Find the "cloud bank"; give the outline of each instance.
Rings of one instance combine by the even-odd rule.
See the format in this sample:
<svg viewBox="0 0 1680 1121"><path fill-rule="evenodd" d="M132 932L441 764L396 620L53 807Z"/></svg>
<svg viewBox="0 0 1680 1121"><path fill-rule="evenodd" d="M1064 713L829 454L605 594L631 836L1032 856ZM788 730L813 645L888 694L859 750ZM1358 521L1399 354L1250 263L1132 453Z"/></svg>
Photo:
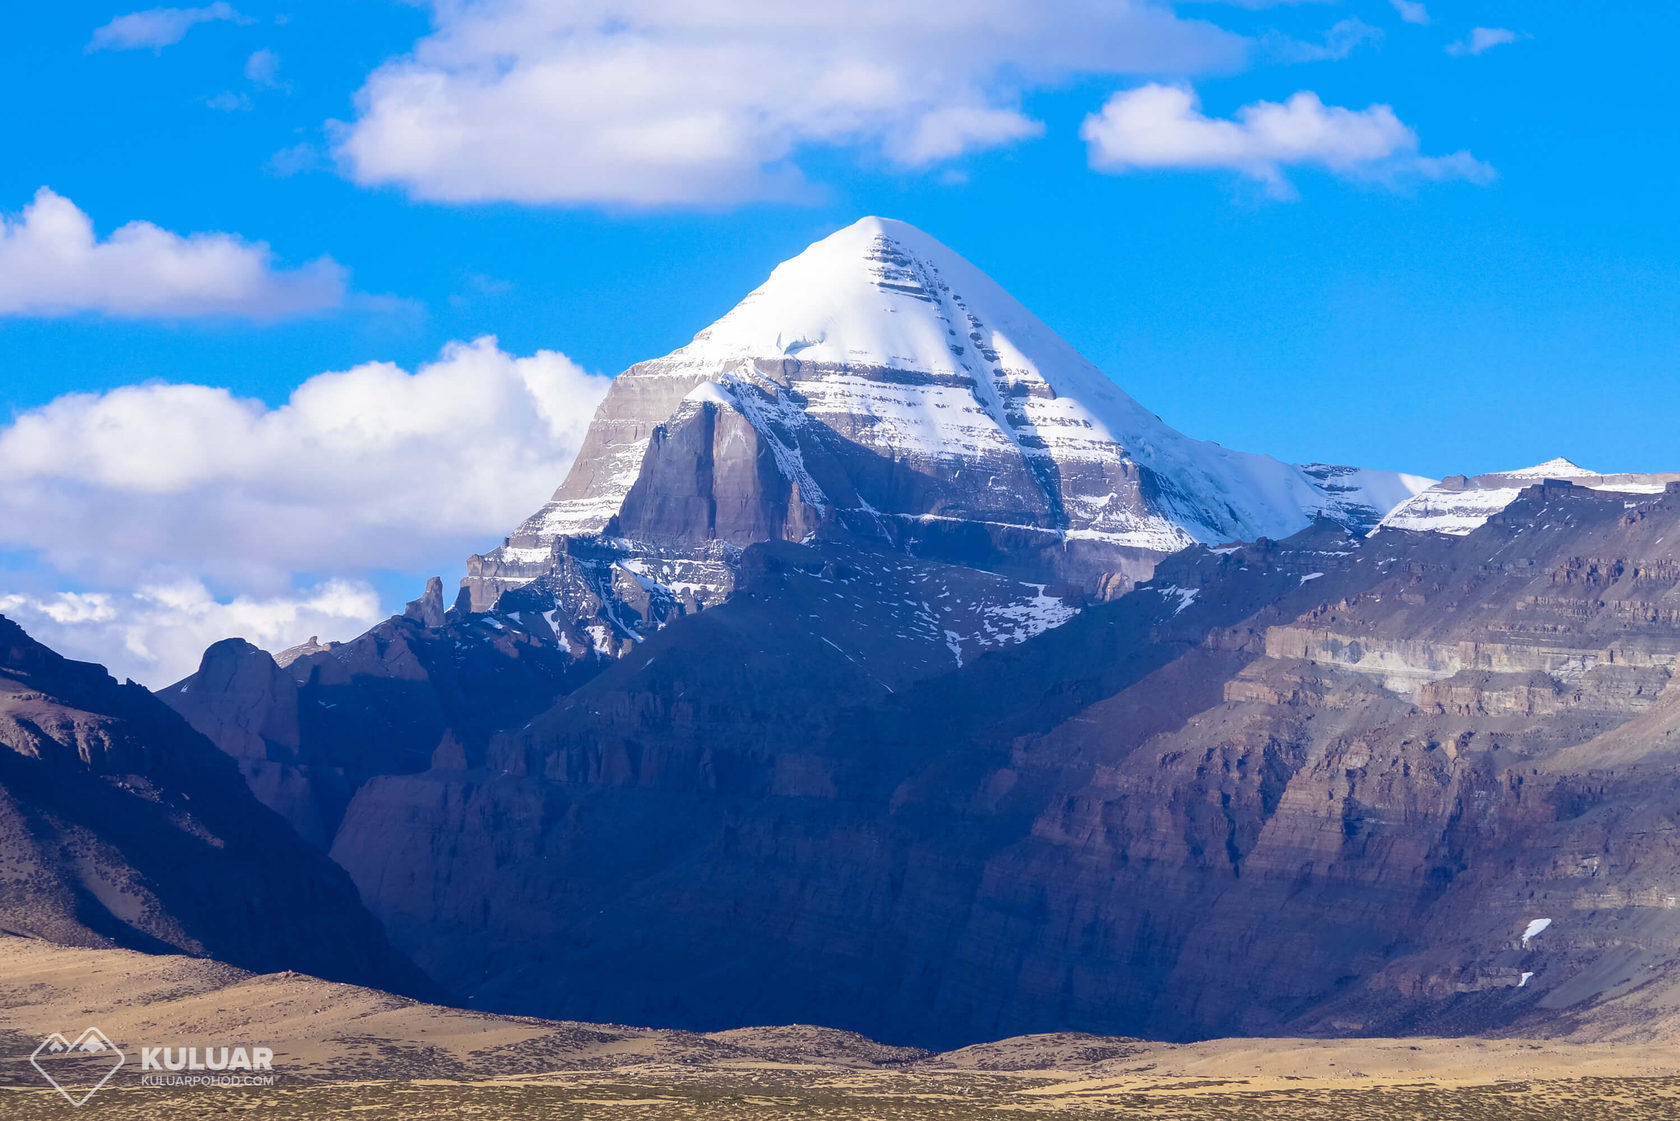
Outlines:
<svg viewBox="0 0 1680 1121"><path fill-rule="evenodd" d="M1044 127L1020 106L1023 92L1081 75L1184 74L1237 67L1247 54L1248 42L1203 21L1186 20L1150 0L1073 0L1048 6L1024 0L864 0L844 6L749 0L696 4L659 0L434 0L434 30L406 56L388 61L370 76L356 98L357 118L339 129L335 155L358 183L396 185L423 199L564 204L703 205L790 194L801 189L795 157L808 146L858 146L893 164L914 168L1037 136Z"/></svg>
<svg viewBox="0 0 1680 1121"><path fill-rule="evenodd" d="M542 503L563 476L611 379L588 373L557 351L515 358L488 337L448 346L437 360L411 373L385 362L309 378L277 409L212 387L180 384L131 385L101 394L69 394L19 416L0 435L0 550L33 555L61 578L60 587L142 589L132 594L16 596L7 611L29 625L51 623L54 641L84 654L117 649L133 660L124 671L152 684L190 670L205 641L240 633L259 643L293 644L314 633L346 638L378 614L365 580L370 573L460 564ZM193 606L190 641L164 635L181 603ZM341 581L296 590L299 573L335 574Z"/></svg>
<svg viewBox="0 0 1680 1121"><path fill-rule="evenodd" d="M56 316L91 312L122 318L231 316L266 320L317 312L341 305L346 295L346 271L326 257L292 270L276 268L269 246L222 233L180 235L145 221L131 221L100 240L90 217L70 200L43 186L17 218L0 217L0 315Z"/></svg>
<svg viewBox="0 0 1680 1121"><path fill-rule="evenodd" d="M1441 157L1420 156L1418 136L1386 105L1373 105L1361 111L1326 105L1311 91L1298 92L1282 104L1262 101L1238 108L1232 120L1204 116L1195 93L1186 87L1151 84L1114 94L1099 112L1087 117L1081 129L1093 169L1116 173L1158 169L1232 170L1262 182L1275 197L1293 197L1294 191L1283 171L1288 166L1319 166L1337 175L1393 182L1407 176L1487 182L1495 176L1493 170L1464 151Z"/></svg>
<svg viewBox="0 0 1680 1121"><path fill-rule="evenodd" d="M610 379L588 374L561 353L543 350L522 359L505 353L488 337L447 347L438 360L411 373L386 362L311 377L276 409L216 387L147 383L96 394L69 394L21 415L0 434L0 549L33 550L59 571L106 583L146 572L193 571L219 582L253 587L284 583L292 572L412 568L458 546L480 546L541 504L568 467Z"/></svg>
<svg viewBox="0 0 1680 1121"><path fill-rule="evenodd" d="M67 657L104 664L117 678L132 678L154 689L174 682L195 670L205 647L227 637L240 637L275 652L313 636L339 641L355 636L383 617L377 593L363 581L331 580L295 593L263 597L243 595L220 601L200 581L185 579L170 583L144 586L130 593L58 593L38 598L20 594L0 595L0 612L14 619L36 638Z"/></svg>

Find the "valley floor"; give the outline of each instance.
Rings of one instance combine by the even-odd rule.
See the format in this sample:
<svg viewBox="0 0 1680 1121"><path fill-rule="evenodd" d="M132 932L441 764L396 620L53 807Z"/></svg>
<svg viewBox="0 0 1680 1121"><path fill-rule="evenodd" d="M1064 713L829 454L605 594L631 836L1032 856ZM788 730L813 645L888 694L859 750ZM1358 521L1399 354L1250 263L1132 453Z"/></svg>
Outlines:
<svg viewBox="0 0 1680 1121"><path fill-rule="evenodd" d="M839 1121L954 1121L978 1118L1084 1119L1119 1116L1157 1121L1410 1121L1559 1121L1670 1118L1680 1116L1680 1079L1596 1079L1529 1082L1497 1086L1252 1091L1207 1082L1149 1093L1051 1096L1025 1101L1018 1081L997 1078L856 1080L844 1088L812 1083L798 1072L738 1079L718 1072L685 1072L684 1082L674 1082L650 1070L641 1082L588 1078L534 1084L411 1082L292 1087L232 1092L211 1099L201 1091L104 1090L91 1104L97 1117L133 1121L230 1116L284 1119L358 1118L379 1121L467 1118L573 1121L710 1121L804 1119ZM70 1108L56 1096L35 1093L0 1099L0 1117L33 1118L63 1117Z"/></svg>
<svg viewBox="0 0 1680 1121"><path fill-rule="evenodd" d="M0 1118L64 1118L71 1107L34 1072L27 1059L43 1036L98 1027L125 1051L127 1062L88 1104L93 1117L140 1120L204 1117L409 1119L488 1118L667 1121L706 1118L914 1121L967 1118L1333 1119L1680 1118L1680 1050L1657 1044L1587 1044L1521 1039L1233 1039L1178 1045L1070 1034L1022 1037L936 1054L884 1046L849 1033L809 1027L758 1028L703 1034L501 1017L433 1006L294 974L254 975L199 959L62 947L0 935ZM146 1046L272 1046L275 1082L267 1087L166 1089L141 1086L140 1048Z"/></svg>

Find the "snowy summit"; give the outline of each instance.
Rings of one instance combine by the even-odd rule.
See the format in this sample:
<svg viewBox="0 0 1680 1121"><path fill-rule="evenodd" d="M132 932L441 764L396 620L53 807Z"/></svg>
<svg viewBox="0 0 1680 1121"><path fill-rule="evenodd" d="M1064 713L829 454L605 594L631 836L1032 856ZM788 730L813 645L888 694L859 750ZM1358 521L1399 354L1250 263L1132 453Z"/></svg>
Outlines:
<svg viewBox="0 0 1680 1121"><path fill-rule="evenodd" d="M516 535L540 547L559 534L601 533L637 479L652 432L687 402L720 404L777 429L778 462L804 484L805 497L818 505L888 517L942 517L1034 527L1158 555L1197 542L1288 536L1319 515L1370 522L1432 481L1391 472L1301 467L1185 437L1143 407L981 271L921 230L894 220L870 216L827 237L781 265L736 307L676 352L621 374L600 410L577 466L549 504ZM838 487L807 463L813 441L834 436L915 474L925 486L872 486L854 471Z"/></svg>

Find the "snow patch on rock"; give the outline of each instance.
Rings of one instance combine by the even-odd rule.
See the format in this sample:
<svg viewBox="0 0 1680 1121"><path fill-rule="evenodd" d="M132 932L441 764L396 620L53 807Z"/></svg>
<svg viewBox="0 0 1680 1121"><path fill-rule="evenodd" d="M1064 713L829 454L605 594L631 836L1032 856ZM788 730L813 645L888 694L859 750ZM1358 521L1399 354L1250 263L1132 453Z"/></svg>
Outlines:
<svg viewBox="0 0 1680 1121"><path fill-rule="evenodd" d="M1471 477L1457 476L1440 481L1393 508L1381 521L1378 528L1433 532L1461 536L1474 531L1517 499L1524 489L1553 479L1596 490L1640 494L1660 494L1670 480L1680 479L1680 475L1610 474L1597 473L1560 457L1535 466Z"/></svg>

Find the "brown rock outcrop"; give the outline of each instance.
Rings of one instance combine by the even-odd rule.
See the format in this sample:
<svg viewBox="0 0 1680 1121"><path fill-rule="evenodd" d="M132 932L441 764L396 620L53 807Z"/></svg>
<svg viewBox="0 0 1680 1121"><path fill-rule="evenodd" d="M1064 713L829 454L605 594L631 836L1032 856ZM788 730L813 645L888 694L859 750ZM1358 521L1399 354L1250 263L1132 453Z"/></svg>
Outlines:
<svg viewBox="0 0 1680 1121"><path fill-rule="evenodd" d="M0 929L66 944L186 952L265 970L290 969L412 993L438 992L391 947L341 871L253 798L232 761L142 687L114 682L101 667L66 660L33 641L16 625L0 616ZM286 734L285 721L256 721L253 726ZM219 650L213 672L230 668Z"/></svg>

